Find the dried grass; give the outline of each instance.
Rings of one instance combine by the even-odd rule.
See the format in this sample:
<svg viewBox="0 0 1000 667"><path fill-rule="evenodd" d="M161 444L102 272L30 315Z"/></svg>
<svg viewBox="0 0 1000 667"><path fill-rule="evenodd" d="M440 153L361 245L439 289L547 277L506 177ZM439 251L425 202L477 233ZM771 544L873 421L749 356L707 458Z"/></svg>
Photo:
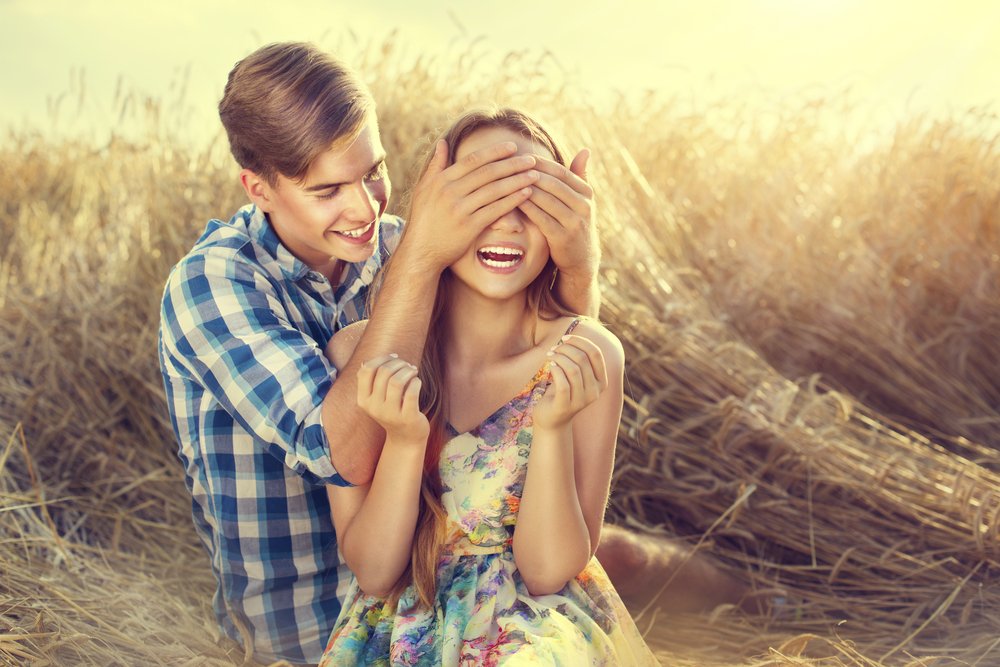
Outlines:
<svg viewBox="0 0 1000 667"><path fill-rule="evenodd" d="M716 556L727 570L761 590L780 590L787 601L759 619L723 607L710 616L665 617L654 608L634 611L666 665L1000 665L1000 453L1000 232L1000 156L997 118L982 111L946 120L914 119L873 140L849 135L837 121L850 108L828 100L785 101L779 109L747 109L734 99L693 114L667 98L600 111L567 86L551 60L514 53L497 65L471 47L450 64L425 60L406 64L390 43L352 47L375 92L394 181L402 190L423 140L455 111L488 98L537 111L573 144L593 147L605 256L603 316L627 345L628 393L610 517L617 522L680 538ZM211 573L193 530L154 355L158 302L164 276L211 216L226 216L242 202L223 144L188 149L171 143L165 112L148 100L130 107L147 129L143 139L79 142L21 131L0 146L0 351L0 663L45 665L244 665L243 651L218 635L210 611ZM468 70L503 73L472 79Z"/></svg>

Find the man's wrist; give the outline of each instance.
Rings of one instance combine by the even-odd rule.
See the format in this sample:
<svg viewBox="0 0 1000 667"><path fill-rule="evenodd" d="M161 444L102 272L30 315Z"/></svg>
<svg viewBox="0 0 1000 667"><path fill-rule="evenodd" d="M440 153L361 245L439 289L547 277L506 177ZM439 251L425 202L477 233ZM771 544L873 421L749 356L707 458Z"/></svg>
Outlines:
<svg viewBox="0 0 1000 667"><path fill-rule="evenodd" d="M599 268L596 265L592 266L588 264L580 264L564 269L559 267L560 279L569 281L578 287L586 286L595 282Z"/></svg>
<svg viewBox="0 0 1000 667"><path fill-rule="evenodd" d="M574 268L566 270L559 268L559 273L554 287L559 297L565 305L580 314L596 317L600 299L597 281L597 266L592 267L587 264L581 264Z"/></svg>
<svg viewBox="0 0 1000 667"><path fill-rule="evenodd" d="M408 244L404 241L396 251L393 258L393 266L402 266L401 273L421 279L425 279L436 284L447 265L437 258L434 253L427 252Z"/></svg>

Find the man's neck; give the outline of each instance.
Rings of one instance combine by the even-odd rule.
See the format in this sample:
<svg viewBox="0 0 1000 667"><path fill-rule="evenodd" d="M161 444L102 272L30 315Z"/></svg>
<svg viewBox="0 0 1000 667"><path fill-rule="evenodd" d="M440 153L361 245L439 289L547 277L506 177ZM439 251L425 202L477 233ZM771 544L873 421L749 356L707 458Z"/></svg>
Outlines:
<svg viewBox="0 0 1000 667"><path fill-rule="evenodd" d="M332 265L326 270L319 271L328 279L332 288L338 287L343 277L347 263L339 259L334 259Z"/></svg>

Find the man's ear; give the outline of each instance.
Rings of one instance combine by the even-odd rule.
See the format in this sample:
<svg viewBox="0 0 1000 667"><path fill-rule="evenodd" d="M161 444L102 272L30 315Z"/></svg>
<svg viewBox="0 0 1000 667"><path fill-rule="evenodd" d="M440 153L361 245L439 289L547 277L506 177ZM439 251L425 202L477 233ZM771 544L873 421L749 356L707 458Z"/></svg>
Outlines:
<svg viewBox="0 0 1000 667"><path fill-rule="evenodd" d="M272 189L264 179L255 172L249 169L243 168L239 174L241 183L250 200L260 209L266 213L270 213Z"/></svg>

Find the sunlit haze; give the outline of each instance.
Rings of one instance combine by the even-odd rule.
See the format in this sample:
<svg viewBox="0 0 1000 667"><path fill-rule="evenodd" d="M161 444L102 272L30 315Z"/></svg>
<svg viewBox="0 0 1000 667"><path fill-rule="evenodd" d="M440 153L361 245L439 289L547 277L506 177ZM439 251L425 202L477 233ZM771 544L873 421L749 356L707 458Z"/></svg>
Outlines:
<svg viewBox="0 0 1000 667"><path fill-rule="evenodd" d="M597 100L655 90L701 105L719 97L778 100L804 94L835 96L847 91L859 104L884 117L924 112L943 114L993 104L1000 90L1000 4L978 0L926 3L897 0L741 0L536 3L525 0L486 5L441 1L416 3L393 0L358 3L311 0L287 4L260 0L202 2L182 0L166 3L0 0L1 125L50 124L52 103L60 98L59 125L72 125L79 108L92 124L115 124L111 111L115 85L171 101L185 82L185 104L195 111L191 122L214 132L219 126L213 110L231 65L253 48L273 40L311 40L331 48L346 39L380 43L394 30L406 55L455 53L475 42L476 50L499 57L511 51L549 52L567 79Z"/></svg>

